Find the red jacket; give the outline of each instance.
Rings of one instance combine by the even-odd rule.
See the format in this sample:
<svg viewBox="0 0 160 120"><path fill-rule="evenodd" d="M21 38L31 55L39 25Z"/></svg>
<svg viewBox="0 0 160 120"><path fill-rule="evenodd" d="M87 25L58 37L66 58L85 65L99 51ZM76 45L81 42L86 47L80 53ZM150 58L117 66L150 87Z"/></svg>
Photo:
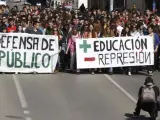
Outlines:
<svg viewBox="0 0 160 120"><path fill-rule="evenodd" d="M9 33L12 32L16 32L17 28L16 26L9 26L7 29L8 34Z"/></svg>

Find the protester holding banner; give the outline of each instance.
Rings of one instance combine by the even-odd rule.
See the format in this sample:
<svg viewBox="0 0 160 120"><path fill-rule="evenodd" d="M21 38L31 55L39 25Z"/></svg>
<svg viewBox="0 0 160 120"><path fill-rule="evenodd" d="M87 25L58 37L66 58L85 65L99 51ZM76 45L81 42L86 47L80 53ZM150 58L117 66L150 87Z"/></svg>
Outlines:
<svg viewBox="0 0 160 120"><path fill-rule="evenodd" d="M9 20L9 26L7 28L7 32L10 33L16 32L17 30L16 25L15 27L14 22L12 18L10 19Z"/></svg>
<svg viewBox="0 0 160 120"><path fill-rule="evenodd" d="M83 27L82 36L81 34L82 38L88 38L88 28L89 26L88 25L84 25Z"/></svg>
<svg viewBox="0 0 160 120"><path fill-rule="evenodd" d="M55 10L51 8L43 8L43 9L38 6L24 5L21 10L15 6L9 9L4 6L0 7L1 16L0 21L0 28L1 32L5 33L16 32L21 33L25 33L42 35L53 35L53 34L57 35L57 31L59 31L59 35L63 35L63 39L61 40L66 42L60 42L59 46L62 47L64 54L66 51L66 46L68 46L67 53L71 53L66 55L63 54L60 58L61 58L59 65L64 64L63 69L67 71L67 67L68 61L72 61L70 63L70 69L73 70L73 62L75 62L75 55L76 57L75 50L76 46L71 44L72 39L75 35L71 28L76 28L79 33L81 33L82 38L90 39L89 38L99 38L98 40L102 38L108 39L111 35L113 37L121 36L125 37L129 39L129 36L133 36L135 37L148 35L147 30L146 30L150 25L154 25L152 29L158 28L156 33L159 33L160 29L160 16L157 12L153 14L152 11L146 10L145 14L140 14L140 12L136 10L113 10L110 16L109 12L98 9L84 10L82 12L78 10L74 10L70 11L64 8L56 8ZM90 69L92 74L96 71L95 68L89 68L89 67L85 69ZM130 66L127 66L128 74L131 71ZM141 42L138 38L137 43L145 42L145 38ZM110 68L109 73L113 73L112 67L108 67ZM155 52L158 59L160 54L160 53ZM141 52L140 55L145 55L146 53ZM119 55L123 55L123 49ZM136 67L136 65L133 66L138 68L138 62ZM126 30L121 31L123 27ZM112 58L116 59L113 54ZM74 38L73 43L76 43ZM57 68L62 68L62 65ZM71 60L69 59L71 54ZM152 56L148 57L152 59ZM113 39L113 41L117 41ZM93 58L90 60L94 60ZM116 67L119 68L119 66ZM157 69L159 68L154 68Z"/></svg>
<svg viewBox="0 0 160 120"><path fill-rule="evenodd" d="M7 33L7 28L5 24L4 23L1 27L1 32L3 33Z"/></svg>
<svg viewBox="0 0 160 120"><path fill-rule="evenodd" d="M131 36L130 29L130 27L126 25L122 33L122 36L126 37Z"/></svg>
<svg viewBox="0 0 160 120"><path fill-rule="evenodd" d="M103 31L102 37L106 38L107 37L115 37L115 34L112 28L106 27L105 27ZM112 75L113 73L113 68L109 68L109 74Z"/></svg>
<svg viewBox="0 0 160 120"><path fill-rule="evenodd" d="M62 37L57 28L55 28L57 27L53 28L53 34L52 32L53 35L58 37L59 49L59 51L61 51L62 47ZM59 54L58 61L56 67L55 72L59 72L59 68L61 67L60 64L61 66L60 61L60 56ZM59 53L60 53L61 52L59 52Z"/></svg>
<svg viewBox="0 0 160 120"><path fill-rule="evenodd" d="M102 37L102 33L101 35L102 31L102 27L101 24L99 20L96 20L94 24L94 28L96 33L97 33L97 37L100 38ZM100 74L102 72L101 68L99 68L98 71Z"/></svg>
<svg viewBox="0 0 160 120"><path fill-rule="evenodd" d="M102 34L102 37L111 37L111 28L109 27L105 27Z"/></svg>
<svg viewBox="0 0 160 120"><path fill-rule="evenodd" d="M138 32L138 27L137 23L132 23L131 28L131 33L130 33L132 37L137 37L137 38L141 36L139 30ZM133 66L135 67L131 67L134 72L137 73L139 72L140 66ZM129 74L130 74L130 73L129 72Z"/></svg>
<svg viewBox="0 0 160 120"><path fill-rule="evenodd" d="M153 37L154 51L154 63L158 62L157 61L157 57L158 49L160 43L160 39L158 35L157 34L153 32L153 25L149 26L148 27L148 31L149 35ZM149 75L153 75L153 71L155 70L155 66L153 65L154 66L149 66L148 69L148 73Z"/></svg>
<svg viewBox="0 0 160 120"><path fill-rule="evenodd" d="M69 31L68 30L69 26L66 22L62 27L62 29L59 29L60 32L62 36L61 44L62 46L60 54L61 69L63 71L64 71L68 68L69 64L69 58L68 60L69 55L66 54L67 47L68 45L67 46L68 42L68 37Z"/></svg>
<svg viewBox="0 0 160 120"><path fill-rule="evenodd" d="M45 30L45 35L53 35L53 25L52 21L49 21L47 28Z"/></svg>
<svg viewBox="0 0 160 120"><path fill-rule="evenodd" d="M73 72L74 72L75 68L74 70L75 66L76 60L76 39L80 38L80 36L76 28L77 27L72 28L72 33L69 39L68 43L68 47L66 53L67 55L70 49L70 57L71 55L70 64L70 71ZM77 74L79 74L80 70L76 69Z"/></svg>
<svg viewBox="0 0 160 120"><path fill-rule="evenodd" d="M126 25L122 33L123 38L124 37L128 37L131 36L130 28L127 26ZM131 69L132 71L131 67L124 67L127 68L127 72L130 77L131 74Z"/></svg>
<svg viewBox="0 0 160 120"><path fill-rule="evenodd" d="M30 29L26 29L26 31L24 32L31 34L38 34L42 35L42 33L39 28L39 22L38 21L34 21L33 23L33 27Z"/></svg>
<svg viewBox="0 0 160 120"><path fill-rule="evenodd" d="M89 24L88 38L97 38L98 36L96 31L95 30L94 26L91 24ZM90 69L92 75L94 75L96 70L97 69Z"/></svg>
<svg viewBox="0 0 160 120"><path fill-rule="evenodd" d="M132 38L133 37L137 37L141 36L137 29L137 24L132 24L131 28L132 26L131 30L132 28L131 33Z"/></svg>

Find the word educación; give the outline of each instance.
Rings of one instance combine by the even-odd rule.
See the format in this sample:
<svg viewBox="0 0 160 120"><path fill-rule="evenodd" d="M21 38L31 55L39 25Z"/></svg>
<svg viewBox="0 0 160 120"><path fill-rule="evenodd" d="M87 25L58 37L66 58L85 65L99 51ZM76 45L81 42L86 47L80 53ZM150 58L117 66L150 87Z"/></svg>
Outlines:
<svg viewBox="0 0 160 120"><path fill-rule="evenodd" d="M139 64L150 63L151 65L151 53L150 51L146 51L148 48L147 39L139 39L135 40L131 39L126 39L128 40L114 40L98 41L94 41L94 51L95 53L99 53L98 56L100 66L101 64L104 65L114 64L116 61L116 64L126 65L129 64L135 64L135 63Z"/></svg>

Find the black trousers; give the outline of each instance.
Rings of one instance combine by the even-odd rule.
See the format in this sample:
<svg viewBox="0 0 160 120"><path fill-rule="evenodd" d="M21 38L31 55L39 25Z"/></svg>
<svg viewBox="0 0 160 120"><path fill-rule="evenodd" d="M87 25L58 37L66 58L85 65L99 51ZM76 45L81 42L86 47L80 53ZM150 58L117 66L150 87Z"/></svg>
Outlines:
<svg viewBox="0 0 160 120"><path fill-rule="evenodd" d="M154 65L148 66L148 71L152 71L156 70L158 65L157 61L158 57L158 53L154 53Z"/></svg>
<svg viewBox="0 0 160 120"><path fill-rule="evenodd" d="M155 66L157 70L159 70L160 72L160 46L159 44L157 55L157 60L156 65L158 66Z"/></svg>
<svg viewBox="0 0 160 120"><path fill-rule="evenodd" d="M139 97L135 111L139 116L141 109L147 112L149 112L150 115L154 113L158 115L158 103L150 102L142 103L141 99Z"/></svg>

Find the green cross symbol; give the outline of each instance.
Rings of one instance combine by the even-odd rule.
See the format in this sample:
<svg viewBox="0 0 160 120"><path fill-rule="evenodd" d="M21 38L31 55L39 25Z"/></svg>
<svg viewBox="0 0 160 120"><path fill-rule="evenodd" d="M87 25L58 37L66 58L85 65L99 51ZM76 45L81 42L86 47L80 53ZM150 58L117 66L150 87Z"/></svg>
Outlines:
<svg viewBox="0 0 160 120"><path fill-rule="evenodd" d="M84 49L84 53L87 53L87 51L90 47L91 49L91 44L87 44L87 40L83 40L83 44L80 44L80 49Z"/></svg>

